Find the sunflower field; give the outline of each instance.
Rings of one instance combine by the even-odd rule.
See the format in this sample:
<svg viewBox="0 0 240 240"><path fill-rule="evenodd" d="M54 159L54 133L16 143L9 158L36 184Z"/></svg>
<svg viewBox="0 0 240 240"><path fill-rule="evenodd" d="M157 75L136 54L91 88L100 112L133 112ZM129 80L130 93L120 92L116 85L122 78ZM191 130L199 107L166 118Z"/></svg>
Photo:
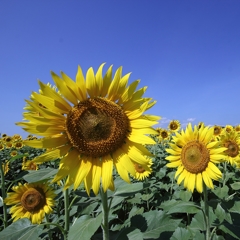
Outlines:
<svg viewBox="0 0 240 240"><path fill-rule="evenodd" d="M185 127L177 120L170 121L168 127L164 129L156 126L161 121L161 117L144 113L157 104L152 98L144 97L146 87L138 89L139 79L128 84L130 74L122 75L122 66L113 73L111 65L102 75L103 63L95 74L92 68L88 69L85 77L79 65L75 81L61 71L61 77L52 72L53 85L39 81L40 90L32 93L24 108L23 121L15 123L30 134L24 139L18 134L10 136L5 133L0 133L0 240L28 239L71 240L126 240L160 239L181 240L229 240L240 239L240 125L234 126L207 126L202 122L194 126L190 123Z"/></svg>

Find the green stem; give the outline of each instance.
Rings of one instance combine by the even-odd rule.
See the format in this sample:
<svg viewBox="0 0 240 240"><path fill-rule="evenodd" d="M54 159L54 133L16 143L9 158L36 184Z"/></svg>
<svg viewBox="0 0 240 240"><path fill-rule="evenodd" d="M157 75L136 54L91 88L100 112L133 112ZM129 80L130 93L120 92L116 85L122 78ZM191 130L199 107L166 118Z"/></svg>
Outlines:
<svg viewBox="0 0 240 240"><path fill-rule="evenodd" d="M204 206L204 213L205 217L206 229L206 240L210 240L210 229L209 214L208 196L206 184L204 182L203 185L203 190Z"/></svg>
<svg viewBox="0 0 240 240"><path fill-rule="evenodd" d="M50 229L50 227L51 226L47 225L48 231L49 240L52 240L52 233ZM45 216L48 223L51 223L49 221L49 217L47 213Z"/></svg>
<svg viewBox="0 0 240 240"><path fill-rule="evenodd" d="M104 240L109 240L109 227L108 220L109 210L108 201L107 190L105 193L101 187L100 192L102 203L103 220L102 223L103 239Z"/></svg>
<svg viewBox="0 0 240 240"><path fill-rule="evenodd" d="M1 182L1 186L2 196L3 200L6 198L5 183L5 179L4 172L2 164L2 162L0 159L0 168ZM5 229L8 225L7 220L7 208L5 203L4 202L4 200L3 202L3 211L4 219L3 224L4 222L4 227ZM6 167L5 164L4 166Z"/></svg>
<svg viewBox="0 0 240 240"><path fill-rule="evenodd" d="M67 188L64 192L64 199L65 215L65 232L68 233L69 229L69 193ZM68 238L63 238L66 239Z"/></svg>
<svg viewBox="0 0 240 240"><path fill-rule="evenodd" d="M226 182L226 177L227 167L227 163L225 160L224 164L223 173L223 188L225 186Z"/></svg>

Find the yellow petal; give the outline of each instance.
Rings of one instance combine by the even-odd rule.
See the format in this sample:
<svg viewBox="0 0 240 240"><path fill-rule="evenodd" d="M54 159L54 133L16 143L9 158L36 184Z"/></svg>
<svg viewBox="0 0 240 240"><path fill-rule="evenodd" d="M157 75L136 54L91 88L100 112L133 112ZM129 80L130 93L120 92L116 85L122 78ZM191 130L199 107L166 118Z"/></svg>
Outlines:
<svg viewBox="0 0 240 240"><path fill-rule="evenodd" d="M82 70L80 66L78 66L78 70L76 76L76 82L78 89L80 97L80 99L78 100L82 101L87 100L87 93L85 81L84 76L82 72Z"/></svg>
<svg viewBox="0 0 240 240"><path fill-rule="evenodd" d="M102 181L103 191L106 192L109 187L111 183L112 175L113 166L113 162L112 158L108 155L102 158Z"/></svg>
<svg viewBox="0 0 240 240"><path fill-rule="evenodd" d="M203 192L203 188L202 175L201 173L198 173L196 177L196 188L199 193L202 193Z"/></svg>

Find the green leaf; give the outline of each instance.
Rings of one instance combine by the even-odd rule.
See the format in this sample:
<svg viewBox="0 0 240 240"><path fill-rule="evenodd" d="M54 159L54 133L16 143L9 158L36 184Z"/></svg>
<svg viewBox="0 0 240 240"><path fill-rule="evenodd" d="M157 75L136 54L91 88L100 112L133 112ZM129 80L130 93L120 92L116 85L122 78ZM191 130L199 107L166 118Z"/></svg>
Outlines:
<svg viewBox="0 0 240 240"><path fill-rule="evenodd" d="M216 208L215 213L220 223L222 223L225 218L225 214L226 214L225 210L223 209L219 203L218 204Z"/></svg>
<svg viewBox="0 0 240 240"><path fill-rule="evenodd" d="M233 190L239 190L240 188L240 182L235 182L229 185L231 186Z"/></svg>
<svg viewBox="0 0 240 240"><path fill-rule="evenodd" d="M42 169L35 171L37 170L31 171L29 171L29 173L27 175L23 176L23 179L27 181L29 183L37 182L49 179L50 178L57 173L58 169L48 168L44 168L46 169Z"/></svg>
<svg viewBox="0 0 240 240"><path fill-rule="evenodd" d="M228 197L228 191L229 189L226 185L222 187L223 188L218 187L215 189L211 191L215 194L215 195L221 199L225 199L223 198Z"/></svg>
<svg viewBox="0 0 240 240"><path fill-rule="evenodd" d="M144 233L143 231L143 238L146 239L158 239L161 233L166 232L173 232L178 226L181 221L181 219L176 219L176 220L169 218L171 217L164 212L162 211L153 210L155 211L150 211L143 214L143 217L146 219L147 229ZM142 228L144 227L143 225Z"/></svg>
<svg viewBox="0 0 240 240"><path fill-rule="evenodd" d="M74 223L70 228L68 238L68 240L83 239L91 239L91 238L97 230L101 224L102 220L102 214L99 214L96 218L92 218L88 215L84 215L82 216L77 220Z"/></svg>
<svg viewBox="0 0 240 240"><path fill-rule="evenodd" d="M240 211L240 201L236 201L235 200L234 205L231 209L229 209L230 212L239 213Z"/></svg>
<svg viewBox="0 0 240 240"><path fill-rule="evenodd" d="M170 239L171 240L189 240L191 235L191 234L188 229L178 227L175 231Z"/></svg>
<svg viewBox="0 0 240 240"><path fill-rule="evenodd" d="M124 183L119 186L116 190L114 194L116 196L130 196L143 190L143 183L141 182L137 183L134 183L130 184Z"/></svg>
<svg viewBox="0 0 240 240"><path fill-rule="evenodd" d="M240 239L238 236L237 236L230 230L225 226L224 225L220 225L219 228L220 229L224 232L237 239Z"/></svg>
<svg viewBox="0 0 240 240"><path fill-rule="evenodd" d="M198 212L200 207L191 202L179 202L177 203L170 209L168 211L169 214L174 213L192 213L190 214L196 213Z"/></svg>
<svg viewBox="0 0 240 240"><path fill-rule="evenodd" d="M139 229L135 229L135 230L127 234L128 240L134 240L138 239L139 240L143 240L143 234Z"/></svg>
<svg viewBox="0 0 240 240"><path fill-rule="evenodd" d="M27 218L22 218L13 223L6 228L0 232L0 239L14 240L18 239L19 240L28 240L37 239L40 234L42 231L42 226L38 225L32 225L29 219Z"/></svg>
<svg viewBox="0 0 240 240"><path fill-rule="evenodd" d="M206 227L205 226L205 222L204 218L203 213L204 212L200 211L199 212L195 214L195 215L192 219L191 223L189 227L193 232L197 232L195 231L198 230L205 231Z"/></svg>

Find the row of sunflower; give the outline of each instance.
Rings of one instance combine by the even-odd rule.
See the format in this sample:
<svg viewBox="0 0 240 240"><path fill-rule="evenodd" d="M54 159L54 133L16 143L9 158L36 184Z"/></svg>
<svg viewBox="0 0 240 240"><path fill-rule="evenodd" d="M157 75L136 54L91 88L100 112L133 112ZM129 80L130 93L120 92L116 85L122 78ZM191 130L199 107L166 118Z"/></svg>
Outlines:
<svg viewBox="0 0 240 240"><path fill-rule="evenodd" d="M148 97L143 97L146 87L136 90L140 80L134 81L128 85L129 73L122 77L122 67L118 68L113 76L112 66L102 75L103 63L95 74L93 68L89 68L85 77L79 65L75 81L61 71L61 76L51 72L55 86L39 82L39 92L33 92L24 109L24 121L16 124L31 134L43 137L39 138L31 136L24 140L19 137L10 137L5 134L1 136L2 185L3 207L3 229L0 233L1 239L19 237L19 234L51 239L77 239L80 235L82 239L124 239L129 238L150 239L216 239L220 236L238 238L238 230L230 225L240 224L235 221L236 210L240 205L239 196L240 139L239 126L205 126L203 122L196 126L189 124L184 130L178 120L172 120L169 124L168 129L154 128L161 117L144 113L157 103ZM21 170L14 166L11 176L6 170L8 165L17 164L21 160ZM10 209L11 219L6 211L6 205L15 205ZM18 236L14 235L11 229L18 229ZM19 231L24 226L30 231ZM176 177L178 185L173 183ZM6 197L5 189L9 192Z"/></svg>

